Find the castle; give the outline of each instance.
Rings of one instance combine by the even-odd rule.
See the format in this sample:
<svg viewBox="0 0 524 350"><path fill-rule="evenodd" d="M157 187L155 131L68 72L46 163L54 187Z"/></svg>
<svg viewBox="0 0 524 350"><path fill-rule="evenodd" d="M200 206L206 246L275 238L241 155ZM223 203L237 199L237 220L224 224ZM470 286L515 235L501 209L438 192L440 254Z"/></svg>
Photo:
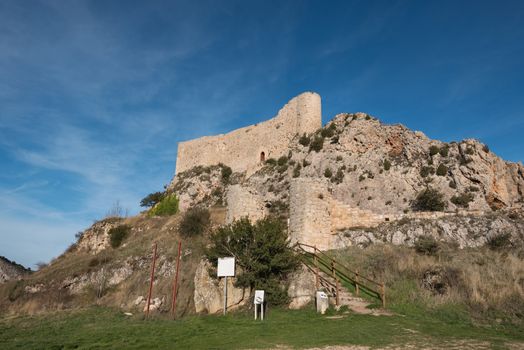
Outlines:
<svg viewBox="0 0 524 350"><path fill-rule="evenodd" d="M179 143L176 164L176 174L180 173L198 165L207 166L222 163L228 165L235 172L251 172L267 159L271 157L276 158L288 152L290 142L296 135L309 134L322 127L321 104L321 99L318 94L311 92L305 92L292 99L279 111L275 117L264 122L235 130L226 134L204 137Z"/></svg>
<svg viewBox="0 0 524 350"><path fill-rule="evenodd" d="M175 177L171 185L173 189L178 178L183 184L185 176L177 176L189 170L223 164L242 176L241 182L223 184L219 181L211 182L209 174L196 174L192 182L182 186L179 194L182 211L207 198L218 198L213 193L220 192L220 203L225 204L223 222L228 223L245 216L255 221L268 215L275 203L284 203L288 217L288 229L291 240L317 246L320 250L331 249L344 244L340 232L350 229L375 227L383 223L404 219L434 219L456 215L480 215L497 205L511 207L522 201L522 189L524 185L524 171L521 164L506 163L473 139L449 144L430 139L420 132L411 131L401 125L385 125L365 113L339 114L322 129L321 98L317 93L305 92L293 98L272 118L264 122L238 129L222 135L204 137L179 143ZM431 182L432 186L445 194L450 210L433 212L412 211L410 202ZM316 138L332 126L337 133L327 137L321 152L316 152L299 142L300 136L306 134L308 139ZM433 162L445 165L446 172L432 177L421 173ZM471 201L466 206L454 205L452 199L461 195ZM284 168L265 162L272 157L274 161L280 157L286 159ZM444 152L430 155L428 151L432 146ZM334 172L341 173L340 182L335 179ZM395 235L389 238L394 242L402 240ZM263 167L272 174L257 171ZM218 202L207 203L212 206Z"/></svg>

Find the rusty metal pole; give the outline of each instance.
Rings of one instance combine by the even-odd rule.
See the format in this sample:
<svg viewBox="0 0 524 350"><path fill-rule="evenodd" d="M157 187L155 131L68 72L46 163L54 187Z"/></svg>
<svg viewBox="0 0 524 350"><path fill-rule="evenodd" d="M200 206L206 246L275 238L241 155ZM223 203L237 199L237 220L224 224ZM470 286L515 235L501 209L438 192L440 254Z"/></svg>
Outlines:
<svg viewBox="0 0 524 350"><path fill-rule="evenodd" d="M173 291L172 306L172 310L173 318L175 318L176 306L176 301L178 285L179 266L180 264L181 246L181 242L179 242L178 247L178 251L176 265L176 269L175 278L173 284Z"/></svg>
<svg viewBox="0 0 524 350"><path fill-rule="evenodd" d="M319 270L317 257L316 253L317 249L315 245L314 248L314 253L315 271L315 278L316 290L318 291L320 287L319 278Z"/></svg>
<svg viewBox="0 0 524 350"><path fill-rule="evenodd" d="M382 305L384 309L386 306L386 300L385 289L385 285L384 281L381 285L382 299Z"/></svg>
<svg viewBox="0 0 524 350"><path fill-rule="evenodd" d="M149 316L150 311L150 307L152 292L154 280L154 276L155 268L157 253L157 244L156 241L153 245L153 249L152 266L151 270L150 283L148 297L147 301L146 318L150 317Z"/></svg>
<svg viewBox="0 0 524 350"><path fill-rule="evenodd" d="M359 283L358 284L359 280L359 273L357 269L356 271L355 282L355 286L356 296L358 297L360 292Z"/></svg>

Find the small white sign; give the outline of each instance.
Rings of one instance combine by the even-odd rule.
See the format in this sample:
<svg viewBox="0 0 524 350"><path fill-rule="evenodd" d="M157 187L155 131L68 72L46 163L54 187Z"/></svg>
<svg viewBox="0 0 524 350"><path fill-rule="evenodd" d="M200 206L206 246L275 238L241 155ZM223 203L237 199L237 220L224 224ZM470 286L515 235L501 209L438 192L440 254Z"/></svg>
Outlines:
<svg viewBox="0 0 524 350"><path fill-rule="evenodd" d="M233 257L225 257L223 258L218 258L217 278L218 277L234 277L235 275L235 258Z"/></svg>
<svg viewBox="0 0 524 350"><path fill-rule="evenodd" d="M254 304L256 305L260 305L264 303L264 290L255 290Z"/></svg>

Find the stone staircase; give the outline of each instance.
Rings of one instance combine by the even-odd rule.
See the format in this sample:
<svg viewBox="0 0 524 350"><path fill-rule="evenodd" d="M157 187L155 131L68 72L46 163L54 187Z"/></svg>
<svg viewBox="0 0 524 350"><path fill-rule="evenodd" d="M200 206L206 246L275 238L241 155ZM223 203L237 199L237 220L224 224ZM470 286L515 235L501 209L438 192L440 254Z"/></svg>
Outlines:
<svg viewBox="0 0 524 350"><path fill-rule="evenodd" d="M337 310L346 305L350 311L359 314L373 315L377 316L382 315L391 315L393 314L384 309L372 308L367 307L372 304L360 297L355 296L343 286L339 284L338 293L338 305L336 305L337 298L336 284L336 282L333 277L323 272L319 272L320 279L319 280L320 287L325 290L329 297L330 304L334 305Z"/></svg>

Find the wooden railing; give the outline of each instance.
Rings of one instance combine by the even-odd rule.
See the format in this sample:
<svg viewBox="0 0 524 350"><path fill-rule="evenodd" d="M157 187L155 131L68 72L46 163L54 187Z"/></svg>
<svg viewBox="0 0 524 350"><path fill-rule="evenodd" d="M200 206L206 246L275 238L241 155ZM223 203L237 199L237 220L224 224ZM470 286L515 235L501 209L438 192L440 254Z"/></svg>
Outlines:
<svg viewBox="0 0 524 350"><path fill-rule="evenodd" d="M378 282L370 278L360 274L358 270L353 270L337 261L334 258L319 250L314 246L302 243L295 243L296 250L303 256L307 258L311 258L311 260L303 259L303 263L309 270L315 274L316 288L319 289L321 281L327 282L336 289L336 304L339 304L338 295L339 297L340 281L342 280L354 286L356 296L360 296L361 291L367 294L380 299L384 308L386 307L386 290L384 282ZM333 278L335 283L330 282L320 275L320 270L325 273L330 274Z"/></svg>

